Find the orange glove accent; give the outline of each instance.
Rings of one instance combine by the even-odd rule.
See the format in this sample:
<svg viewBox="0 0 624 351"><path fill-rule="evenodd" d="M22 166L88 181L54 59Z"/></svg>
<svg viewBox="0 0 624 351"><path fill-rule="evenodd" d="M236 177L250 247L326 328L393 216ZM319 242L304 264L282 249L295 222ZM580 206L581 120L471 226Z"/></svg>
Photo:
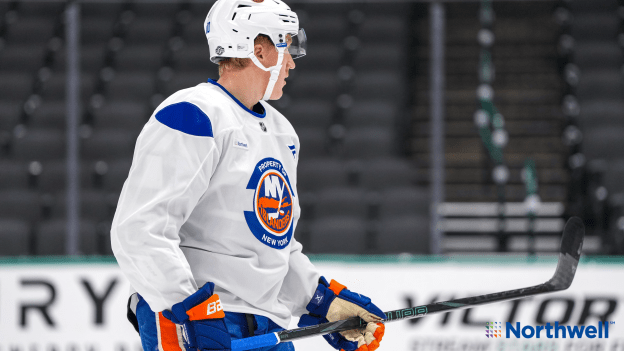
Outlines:
<svg viewBox="0 0 624 351"><path fill-rule="evenodd" d="M378 328L377 328L373 335L378 342L381 342L382 339L384 334L385 334L385 325L382 323L378 323L376 324L380 327Z"/></svg>
<svg viewBox="0 0 624 351"><path fill-rule="evenodd" d="M192 308L186 312L189 317L190 321L202 320L209 319L224 318L225 316L221 302L218 295L214 293L209 299L198 305Z"/></svg>
<svg viewBox="0 0 624 351"><path fill-rule="evenodd" d="M342 290L348 288L332 279L328 288L333 291L335 295L339 295Z"/></svg>
<svg viewBox="0 0 624 351"><path fill-rule="evenodd" d="M385 325L382 323L376 323L377 326L373 334L374 340L371 341L368 345L366 344L361 345L356 351L374 351L378 349L381 341L385 332ZM371 324L370 322L366 329L370 329Z"/></svg>

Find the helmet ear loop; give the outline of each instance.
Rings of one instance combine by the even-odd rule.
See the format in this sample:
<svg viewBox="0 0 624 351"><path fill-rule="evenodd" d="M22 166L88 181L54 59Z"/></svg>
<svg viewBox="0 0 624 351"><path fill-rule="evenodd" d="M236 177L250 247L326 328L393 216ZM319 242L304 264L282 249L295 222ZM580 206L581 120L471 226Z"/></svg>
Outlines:
<svg viewBox="0 0 624 351"><path fill-rule="evenodd" d="M255 65L264 71L270 71L271 75L268 85L262 100L267 101L269 100L279 76L282 67L284 56L285 51L285 47L280 48L276 48L278 52L278 60L275 66L267 68L260 62L253 52L249 54L248 58L249 57Z"/></svg>

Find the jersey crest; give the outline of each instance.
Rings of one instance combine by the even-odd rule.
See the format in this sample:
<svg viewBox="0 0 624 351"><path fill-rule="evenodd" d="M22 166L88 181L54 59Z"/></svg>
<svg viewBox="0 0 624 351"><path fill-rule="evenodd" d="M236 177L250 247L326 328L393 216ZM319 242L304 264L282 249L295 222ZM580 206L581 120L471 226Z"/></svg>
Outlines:
<svg viewBox="0 0 624 351"><path fill-rule="evenodd" d="M292 222L293 216L293 203L294 193L287 174L281 162L273 158L266 158L257 163L246 189L254 189L253 206L253 211L244 211L246 221L252 233L259 241L268 246L277 249L282 249L289 245L293 232Z"/></svg>

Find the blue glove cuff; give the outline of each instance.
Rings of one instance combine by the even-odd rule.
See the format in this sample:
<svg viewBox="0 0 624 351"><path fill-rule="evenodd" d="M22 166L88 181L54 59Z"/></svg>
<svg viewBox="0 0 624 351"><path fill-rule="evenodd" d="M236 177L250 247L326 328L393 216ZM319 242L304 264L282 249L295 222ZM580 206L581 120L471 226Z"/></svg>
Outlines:
<svg viewBox="0 0 624 351"><path fill-rule="evenodd" d="M214 289L214 283L209 282L204 285L200 289L190 296L181 302L177 303L171 307L171 311L163 311L164 316L169 319L173 322L177 324L182 324L187 321L189 317L186 312L196 306L209 299L213 295Z"/></svg>
<svg viewBox="0 0 624 351"><path fill-rule="evenodd" d="M214 283L207 283L193 294L182 301L172 306L171 310L163 310L162 315L175 323L183 326L185 337L184 344L186 350L216 350L229 351L231 348L231 339L227 327L223 318L189 320L188 311L210 299L214 291Z"/></svg>
<svg viewBox="0 0 624 351"><path fill-rule="evenodd" d="M329 307L333 301L336 297L333 291L329 289L329 284L325 278L321 276L319 280L319 284L312 298L306 307L309 312L321 316L326 317Z"/></svg>

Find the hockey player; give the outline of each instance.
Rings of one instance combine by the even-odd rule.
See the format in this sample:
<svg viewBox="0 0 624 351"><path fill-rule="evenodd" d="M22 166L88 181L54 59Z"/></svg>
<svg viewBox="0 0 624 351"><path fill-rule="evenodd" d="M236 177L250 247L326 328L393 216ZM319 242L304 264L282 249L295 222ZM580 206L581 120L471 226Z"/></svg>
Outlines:
<svg viewBox="0 0 624 351"><path fill-rule="evenodd" d="M299 140L289 121L265 101L280 98L289 70L295 68L294 59L305 55L306 38L295 13L280 0L217 0L208 14L204 27L210 50L210 61L220 64L220 79L176 92L157 108L138 137L131 168L121 194L111 231L112 246L118 263L134 290L129 300L129 318L139 332L144 350L230 350L232 339L279 331L287 327L292 315L301 316L300 326L359 316L369 323L364 331L350 331L326 336L327 341L337 349L371 351L377 348L384 332L383 312L364 296L353 293L335 281L327 282L301 252L302 247L293 236L300 214L296 172L299 155ZM264 350L294 350L292 343L284 343Z"/></svg>

